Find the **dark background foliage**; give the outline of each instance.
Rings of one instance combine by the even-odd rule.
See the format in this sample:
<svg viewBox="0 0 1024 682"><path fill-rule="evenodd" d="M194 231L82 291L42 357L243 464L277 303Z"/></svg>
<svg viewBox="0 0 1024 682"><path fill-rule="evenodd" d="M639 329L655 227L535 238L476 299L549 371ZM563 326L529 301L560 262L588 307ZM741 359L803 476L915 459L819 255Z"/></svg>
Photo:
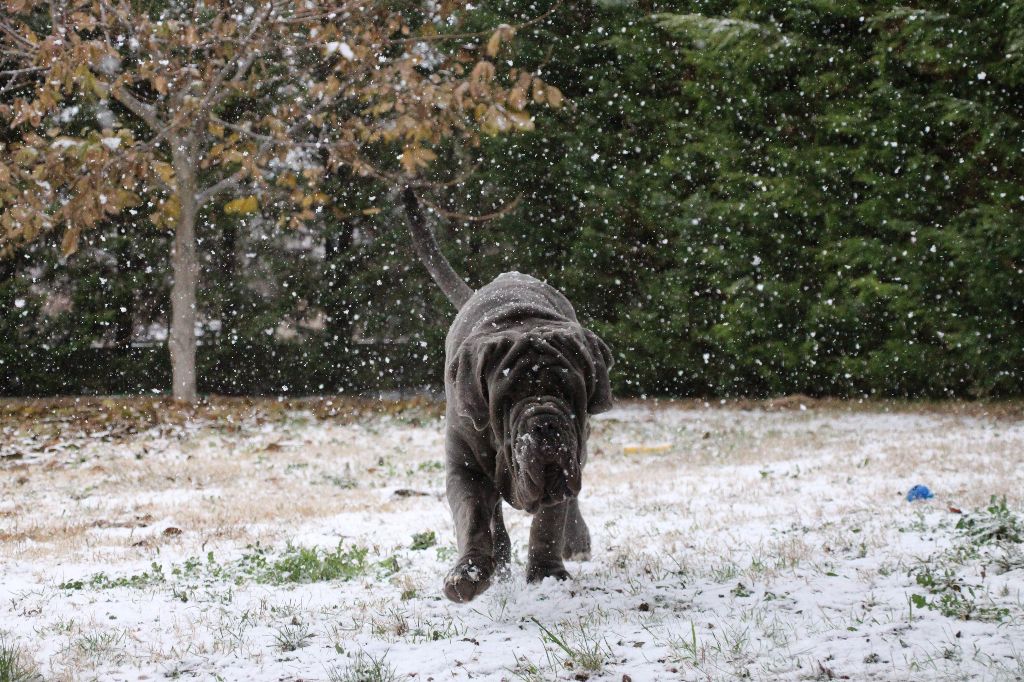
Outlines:
<svg viewBox="0 0 1024 682"><path fill-rule="evenodd" d="M538 111L535 132L491 139L472 154L480 169L466 184L429 193L425 199L457 214L486 214L521 196L513 212L484 224L435 215L435 227L455 267L475 287L512 268L545 278L573 299L582 320L610 342L617 362L613 377L619 395L766 396L775 394L997 397L1024 391L1024 2L855 3L806 0L797 2L569 3L517 36L517 61L536 67L568 97L567 107ZM454 313L414 258L393 190L363 178L334 178L335 209L302 230L281 231L257 216L207 214L200 234L203 269L200 390L221 393L304 393L401 389L440 384L444 333ZM165 391L170 379L159 330L166 328L169 236L148 222L131 214L90 234L77 255L61 263L56 243L38 243L0 264L0 393L23 394ZM473 14L471 30L535 16L546 7L518 1L488 3Z"/></svg>

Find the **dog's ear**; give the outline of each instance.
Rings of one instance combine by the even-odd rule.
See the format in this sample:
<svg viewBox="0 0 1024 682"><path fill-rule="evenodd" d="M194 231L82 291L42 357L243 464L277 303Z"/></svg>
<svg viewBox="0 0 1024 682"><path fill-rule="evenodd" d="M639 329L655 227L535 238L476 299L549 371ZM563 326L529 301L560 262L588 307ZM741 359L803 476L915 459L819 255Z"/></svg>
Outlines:
<svg viewBox="0 0 1024 682"><path fill-rule="evenodd" d="M462 342L451 365L448 369L448 379L453 387L458 401L458 415L470 418L476 431L486 430L491 418L491 407L489 383L496 363L505 355L513 344L513 340L506 335L495 335L470 336Z"/></svg>
<svg viewBox="0 0 1024 682"><path fill-rule="evenodd" d="M583 330L590 352L593 375L587 380L588 390L588 399L587 410L589 414L597 414L612 409L612 397L609 378L609 372L614 363L610 350L603 340L590 330L584 328Z"/></svg>
<svg viewBox="0 0 1024 682"><path fill-rule="evenodd" d="M559 325L546 329L542 333L550 351L563 358L563 362L573 368L573 373L581 382L585 395L580 397L585 400L587 414L596 414L609 410L612 406L612 397L608 374L613 362L609 347L593 332L574 323L570 325Z"/></svg>

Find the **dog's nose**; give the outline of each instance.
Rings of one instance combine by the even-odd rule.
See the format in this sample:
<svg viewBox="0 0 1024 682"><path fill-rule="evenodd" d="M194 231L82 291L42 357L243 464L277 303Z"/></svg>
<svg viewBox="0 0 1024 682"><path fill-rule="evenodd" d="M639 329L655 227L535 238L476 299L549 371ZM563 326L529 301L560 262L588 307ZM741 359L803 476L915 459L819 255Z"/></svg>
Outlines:
<svg viewBox="0 0 1024 682"><path fill-rule="evenodd" d="M535 425L534 430L536 436L543 442L554 440L558 437L558 429L556 424L551 421L545 420Z"/></svg>

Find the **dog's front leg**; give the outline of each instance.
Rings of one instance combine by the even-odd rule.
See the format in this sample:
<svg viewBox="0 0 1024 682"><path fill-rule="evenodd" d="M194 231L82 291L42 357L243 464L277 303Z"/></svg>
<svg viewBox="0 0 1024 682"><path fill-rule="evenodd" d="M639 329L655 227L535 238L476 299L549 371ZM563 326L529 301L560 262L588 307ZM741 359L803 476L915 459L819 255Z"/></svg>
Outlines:
<svg viewBox="0 0 1024 682"><path fill-rule="evenodd" d="M494 541L492 526L494 511L498 501L498 495L490 481L476 473L461 467L447 473L447 494L455 525L460 558L445 578L443 592L451 600L459 603L470 601L488 588L495 570Z"/></svg>
<svg viewBox="0 0 1024 682"><path fill-rule="evenodd" d="M560 580L564 580L570 577L563 564L563 551L566 520L569 502L562 503L542 508L535 515L531 526L528 555L527 576L528 582L537 582L547 577L554 577Z"/></svg>

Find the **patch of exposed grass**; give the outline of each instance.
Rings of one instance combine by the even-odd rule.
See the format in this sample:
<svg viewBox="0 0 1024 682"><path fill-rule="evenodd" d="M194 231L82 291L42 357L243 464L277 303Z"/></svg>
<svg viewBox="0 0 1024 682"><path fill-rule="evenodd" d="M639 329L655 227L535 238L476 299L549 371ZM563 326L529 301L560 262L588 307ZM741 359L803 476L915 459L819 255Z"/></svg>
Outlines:
<svg viewBox="0 0 1024 682"><path fill-rule="evenodd" d="M989 506L982 512L966 515L957 523L956 528L972 543L978 545L1002 545L1010 543L1017 544L1024 542L1024 522L1018 514L1008 509L1006 497L998 498L994 495L990 499Z"/></svg>
<svg viewBox="0 0 1024 682"><path fill-rule="evenodd" d="M93 575L87 579L66 581L59 584L59 589L78 590L87 588L100 590L123 587L139 589L166 582L166 578L160 564L153 562L148 570L135 574L113 578L102 572Z"/></svg>
<svg viewBox="0 0 1024 682"><path fill-rule="evenodd" d="M520 658L517 654L513 654L516 662L514 666L506 669L517 680L521 682L545 682L553 677L551 671L525 658Z"/></svg>
<svg viewBox="0 0 1024 682"><path fill-rule="evenodd" d="M361 546L345 546L341 542L334 550L326 550L316 547L297 547L289 544L279 556L273 557L267 549L258 545L249 546L246 553L236 560L225 562L217 561L211 551L204 560L194 556L179 564L172 565L168 576L160 564L155 562L145 571L127 576L111 577L101 572L87 578L61 582L59 588L68 590L128 588L139 589L172 582L176 595L181 594L186 602L188 594L203 585L210 586L221 583L241 585L247 582L276 585L309 583L339 580L347 581L366 573L370 567L367 557L368 549ZM391 568L397 571L397 562L392 560ZM382 561L381 568L387 568Z"/></svg>
<svg viewBox="0 0 1024 682"><path fill-rule="evenodd" d="M324 482L332 485L344 490L351 490L359 487L358 481L350 476L327 475L326 474L322 477Z"/></svg>
<svg viewBox="0 0 1024 682"><path fill-rule="evenodd" d="M438 561L445 562L453 560L458 555L457 549L452 545L446 545L444 546L437 546L435 549Z"/></svg>
<svg viewBox="0 0 1024 682"><path fill-rule="evenodd" d="M555 647L553 658L559 661L564 668L596 673L602 671L606 663L612 655L610 647L605 639L597 634L590 625L581 619L573 623L569 623L555 631L546 627L534 618L530 618L541 630L545 648L549 644ZM549 649L549 659L552 653Z"/></svg>
<svg viewBox="0 0 1024 682"><path fill-rule="evenodd" d="M1000 622L1009 615L1009 609L990 603L984 603L982 599L986 593L983 587L969 584L951 568L934 569L926 563L916 569L915 578L917 585L925 589L927 594L914 593L910 597L913 607L920 609L925 608L938 611L947 617L963 620L974 620L992 622Z"/></svg>
<svg viewBox="0 0 1024 682"><path fill-rule="evenodd" d="M660 637L652 631L648 630L655 637L655 641L665 646L668 650L669 659L677 663L685 663L698 668L706 662L706 647L699 644L695 624L691 622L689 632L685 633L669 631L664 637Z"/></svg>
<svg viewBox="0 0 1024 682"><path fill-rule="evenodd" d="M21 645L15 640L0 633L0 682L36 682L41 681L42 677L35 663Z"/></svg>
<svg viewBox="0 0 1024 682"><path fill-rule="evenodd" d="M71 642L70 647L76 659L80 661L87 661L92 665L98 665L122 662L127 657L124 648L127 637L125 630L97 630L86 632Z"/></svg>
<svg viewBox="0 0 1024 682"><path fill-rule="evenodd" d="M301 622L296 620L286 625L276 628L273 637L277 648L283 652L291 652L304 647L308 646L314 635L309 626Z"/></svg>
<svg viewBox="0 0 1024 682"><path fill-rule="evenodd" d="M339 580L350 580L366 572L367 568L367 548L356 546L345 548L340 543L337 548L331 551L325 551L315 547L305 548L289 546L280 558L271 562L265 560L265 554L250 555L249 565L253 567L253 576L257 582L270 584L305 583Z"/></svg>
<svg viewBox="0 0 1024 682"><path fill-rule="evenodd" d="M1005 497L998 499L992 496L988 507L981 511L964 515L956 525L957 538L951 547L920 562L909 571L922 591L909 596L911 608L935 610L950 618L996 622L1004 621L1011 614L1009 609L995 604L984 585L970 582L960 569L973 561L995 566L998 571L1004 572L1024 566L1024 553L1021 549L1021 543L1024 539L1024 522L1018 514L1008 508Z"/></svg>
<svg viewBox="0 0 1024 682"><path fill-rule="evenodd" d="M413 534L412 543L409 549L416 550L424 550L434 546L437 544L437 539L434 531L426 531L424 532Z"/></svg>
<svg viewBox="0 0 1024 682"><path fill-rule="evenodd" d="M386 659L386 653L377 658L361 651L353 661L344 666L335 666L327 670L328 682L397 682L398 678L394 668Z"/></svg>

